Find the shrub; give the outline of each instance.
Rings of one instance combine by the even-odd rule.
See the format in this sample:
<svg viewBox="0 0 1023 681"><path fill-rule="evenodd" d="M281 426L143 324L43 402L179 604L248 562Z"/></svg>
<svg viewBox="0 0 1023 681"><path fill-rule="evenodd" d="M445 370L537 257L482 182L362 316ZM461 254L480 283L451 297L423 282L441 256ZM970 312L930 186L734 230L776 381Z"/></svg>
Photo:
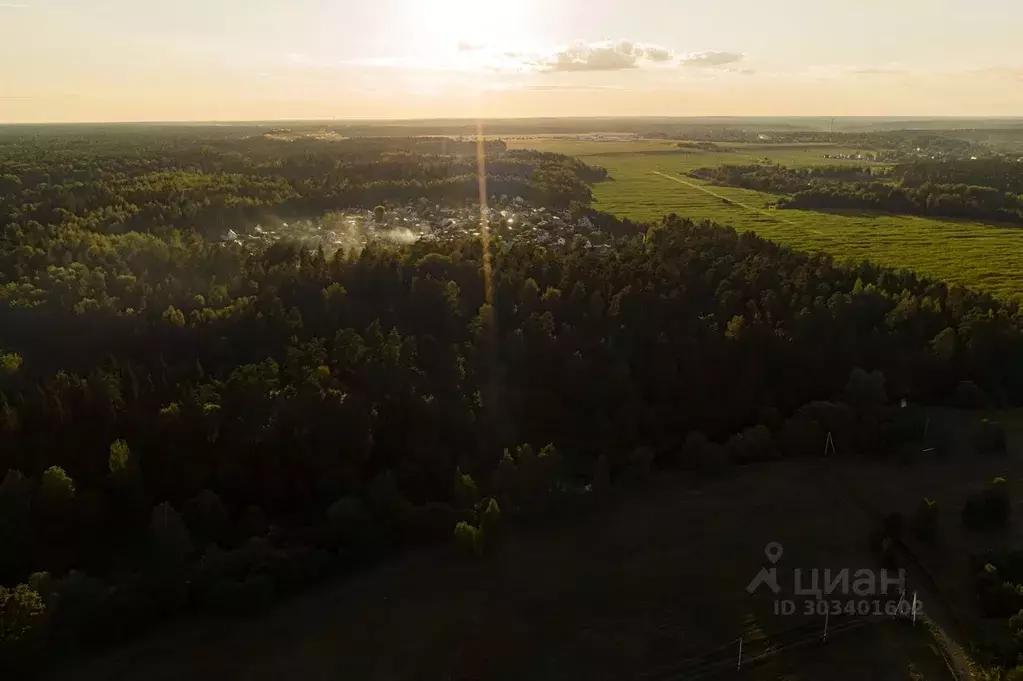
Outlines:
<svg viewBox="0 0 1023 681"><path fill-rule="evenodd" d="M331 529L342 542L358 542L368 537L372 523L372 518L368 510L359 498L354 496L346 496L339 499L328 508L326 514Z"/></svg>
<svg viewBox="0 0 1023 681"><path fill-rule="evenodd" d="M455 502L459 508L473 508L479 499L479 492L476 484L471 475L463 474L460 468L456 470L454 481L453 491Z"/></svg>
<svg viewBox="0 0 1023 681"><path fill-rule="evenodd" d="M995 453L1000 453L1006 451L1006 435L1004 427L1001 423L989 421L984 419L973 426L971 435L973 444L978 453L984 454Z"/></svg>
<svg viewBox="0 0 1023 681"><path fill-rule="evenodd" d="M980 409L984 407L987 401L985 393L972 381L960 381L956 387L955 396L955 400L958 407L964 409Z"/></svg>
<svg viewBox="0 0 1023 681"><path fill-rule="evenodd" d="M728 469L730 462L727 451L724 446L709 441L703 433L695 431L687 435L684 447L684 460L688 468L701 473L714 474L721 473Z"/></svg>
<svg viewBox="0 0 1023 681"><path fill-rule="evenodd" d="M627 476L630 480L638 482L647 480L650 476L655 455L653 450L649 447L645 446L635 448L629 455L626 466L626 470Z"/></svg>
<svg viewBox="0 0 1023 681"><path fill-rule="evenodd" d="M775 459L777 456L770 430L764 424L753 427L747 428L740 434L733 435L726 444L728 458L733 462L742 464Z"/></svg>
<svg viewBox="0 0 1023 681"><path fill-rule="evenodd" d="M210 541L222 544L229 538L231 530L231 521L227 510L218 495L210 490L204 489L197 495L186 502L184 509L184 518L190 530L198 537L205 541Z"/></svg>
<svg viewBox="0 0 1023 681"><path fill-rule="evenodd" d="M845 389L845 398L854 409L863 412L877 409L884 405L887 399L884 374L879 371L867 372L861 368L857 367L852 370Z"/></svg>
<svg viewBox="0 0 1023 681"><path fill-rule="evenodd" d="M12 589L0 586L0 661L7 659L16 659L28 653L30 648L36 641L41 633L46 612L46 608L40 594L24 583Z"/></svg>
<svg viewBox="0 0 1023 681"><path fill-rule="evenodd" d="M227 578L220 578L214 582L205 594L202 605L214 612L232 614L244 612L244 593L241 583L235 580Z"/></svg>
<svg viewBox="0 0 1023 681"><path fill-rule="evenodd" d="M911 519L911 529L916 536L922 539L931 540L935 537L937 529L937 502L928 498L924 498L917 507L914 512Z"/></svg>
<svg viewBox="0 0 1023 681"><path fill-rule="evenodd" d="M1011 504L1005 480L1001 478L995 478L987 488L971 495L965 503L962 512L962 519L967 528L974 530L983 530L1004 528L1011 513Z"/></svg>
<svg viewBox="0 0 1023 681"><path fill-rule="evenodd" d="M170 503L164 502L153 509L149 530L149 544L152 557L156 565L166 568L180 567L184 564L192 550L192 542L190 534L181 516Z"/></svg>
<svg viewBox="0 0 1023 681"><path fill-rule="evenodd" d="M247 507L239 519L238 526L239 534L242 539L246 539L264 536L268 530L268 524L262 509L258 506L253 505Z"/></svg>
<svg viewBox="0 0 1023 681"><path fill-rule="evenodd" d="M497 501L491 498L487 502L481 514L480 523L480 530L486 536L495 536L499 530L501 519L501 511Z"/></svg>
<svg viewBox="0 0 1023 681"><path fill-rule="evenodd" d="M1023 605L1023 595L1020 588L1010 582L999 582L991 586L983 589L978 593L980 606L985 615L992 617L1006 618L1018 613Z"/></svg>
<svg viewBox="0 0 1023 681"><path fill-rule="evenodd" d="M783 429L782 438L782 448L787 458L805 458L818 457L823 455L826 442L826 434L820 425L815 421L800 417L786 419Z"/></svg>
<svg viewBox="0 0 1023 681"><path fill-rule="evenodd" d="M40 488L40 494L44 502L48 505L59 505L67 502L74 498L76 490L72 480L60 466L51 466L43 472Z"/></svg>
<svg viewBox="0 0 1023 681"><path fill-rule="evenodd" d="M482 556L483 550L482 539L481 534L478 528L464 521L460 521L454 528L454 534L457 545L464 551L472 554L478 557Z"/></svg>

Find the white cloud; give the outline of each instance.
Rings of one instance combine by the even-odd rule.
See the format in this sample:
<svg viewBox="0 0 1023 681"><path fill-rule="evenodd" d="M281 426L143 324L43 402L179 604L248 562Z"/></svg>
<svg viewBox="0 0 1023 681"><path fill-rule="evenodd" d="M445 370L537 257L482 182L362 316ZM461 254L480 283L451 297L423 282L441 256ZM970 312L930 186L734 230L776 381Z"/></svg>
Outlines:
<svg viewBox="0 0 1023 681"><path fill-rule="evenodd" d="M680 64L687 67L706 68L710 68L727 65L741 61L745 58L745 54L733 52L703 51L705 52L691 53L682 56L680 60Z"/></svg>
<svg viewBox="0 0 1023 681"><path fill-rule="evenodd" d="M0 3L0 9L28 9L30 6L26 4L8 3Z"/></svg>
<svg viewBox="0 0 1023 681"><path fill-rule="evenodd" d="M672 52L664 48L654 47L650 47L645 49L644 53L646 58L655 62L662 62L671 61L673 58Z"/></svg>
<svg viewBox="0 0 1023 681"><path fill-rule="evenodd" d="M412 71L438 71L493 74L608 72L638 69L662 70L677 64L701 68L741 72L736 68L721 68L726 65L741 61L745 55L728 52L708 52L681 54L662 46L625 40L585 41L580 40L560 49L528 52L512 50L494 50L483 45L465 41L458 42L449 53L439 52L429 56L398 56L363 58L341 61L315 54L293 53L285 55L285 60L293 67L310 69L359 68L387 68Z"/></svg>
<svg viewBox="0 0 1023 681"><path fill-rule="evenodd" d="M549 85L537 84L535 85L524 85L517 89L536 91L551 91L564 90L587 91L607 90L620 91L625 89L619 86L605 85Z"/></svg>
<svg viewBox="0 0 1023 681"><path fill-rule="evenodd" d="M615 71L637 68L651 64L667 62L673 59L671 50L655 45L639 44L623 40L619 41L587 42L579 41L550 55L535 59L529 63L544 72Z"/></svg>
<svg viewBox="0 0 1023 681"><path fill-rule="evenodd" d="M865 76L875 76L896 75L904 73L902 70L891 68L858 68L851 71L852 75Z"/></svg>

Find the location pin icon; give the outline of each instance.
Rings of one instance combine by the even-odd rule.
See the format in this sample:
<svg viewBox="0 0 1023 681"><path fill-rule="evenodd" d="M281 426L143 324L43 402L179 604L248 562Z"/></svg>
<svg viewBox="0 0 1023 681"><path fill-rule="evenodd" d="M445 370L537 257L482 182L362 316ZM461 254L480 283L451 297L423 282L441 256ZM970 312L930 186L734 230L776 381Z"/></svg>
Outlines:
<svg viewBox="0 0 1023 681"><path fill-rule="evenodd" d="M778 562L782 556L783 552L783 548L781 544L777 542L770 542L765 548L765 554L768 560L773 564Z"/></svg>

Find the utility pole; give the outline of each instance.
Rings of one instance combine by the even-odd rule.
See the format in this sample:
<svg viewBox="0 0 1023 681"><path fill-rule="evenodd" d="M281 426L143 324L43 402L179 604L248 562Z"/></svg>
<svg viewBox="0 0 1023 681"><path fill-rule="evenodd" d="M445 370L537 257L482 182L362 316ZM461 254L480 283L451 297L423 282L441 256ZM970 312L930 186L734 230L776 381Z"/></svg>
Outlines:
<svg viewBox="0 0 1023 681"><path fill-rule="evenodd" d="M738 652L737 671L741 670L742 651L743 643L743 639L744 638L740 637L739 642Z"/></svg>

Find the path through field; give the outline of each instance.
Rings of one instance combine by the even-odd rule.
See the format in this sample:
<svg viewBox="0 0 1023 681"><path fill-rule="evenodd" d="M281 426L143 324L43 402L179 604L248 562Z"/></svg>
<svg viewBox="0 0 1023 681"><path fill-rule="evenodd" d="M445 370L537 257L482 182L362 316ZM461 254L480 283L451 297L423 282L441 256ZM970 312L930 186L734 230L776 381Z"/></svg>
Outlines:
<svg viewBox="0 0 1023 681"><path fill-rule="evenodd" d="M668 175L659 171L652 171L654 174L687 186L748 210L756 212L774 220L791 225L797 225L794 222L777 216L765 210L757 208L737 200L723 196L705 187L686 180ZM822 231L810 228L807 230L815 234L824 235Z"/></svg>

